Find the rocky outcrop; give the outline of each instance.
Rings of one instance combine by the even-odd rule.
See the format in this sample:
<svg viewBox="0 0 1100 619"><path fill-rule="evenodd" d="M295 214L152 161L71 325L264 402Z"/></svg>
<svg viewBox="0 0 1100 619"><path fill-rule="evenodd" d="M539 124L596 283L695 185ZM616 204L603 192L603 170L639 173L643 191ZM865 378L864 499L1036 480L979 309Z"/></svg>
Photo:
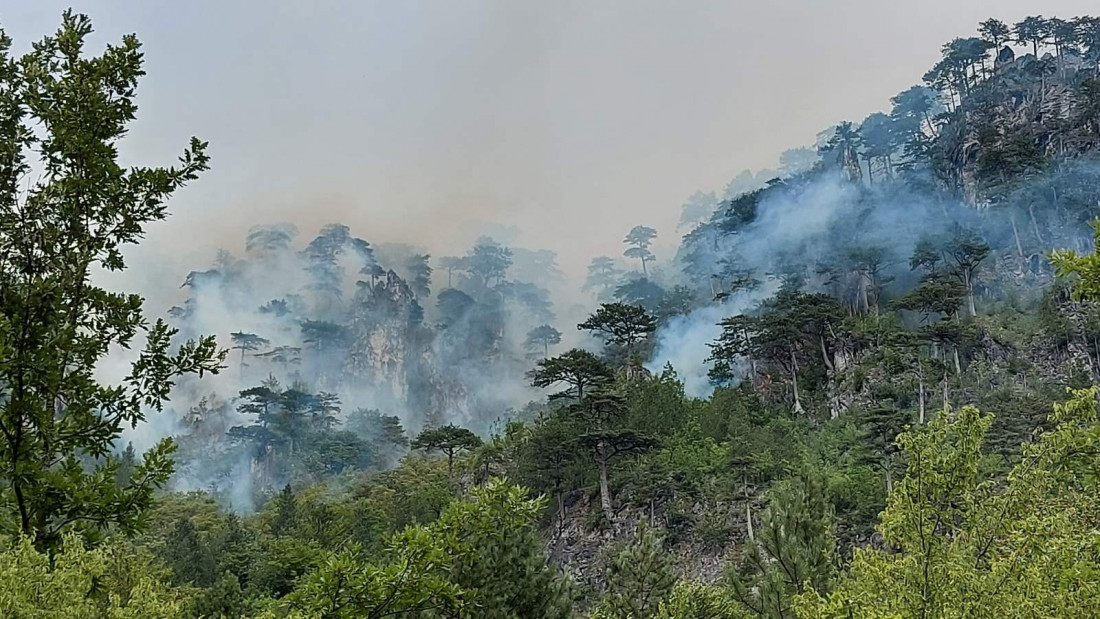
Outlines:
<svg viewBox="0 0 1100 619"><path fill-rule="evenodd" d="M404 280L391 270L381 278L370 282L361 282L353 303L349 325L351 340L346 370L352 378L383 392L396 402L406 402L408 395L408 376L416 372L409 365L422 363L421 351L416 349L417 337L415 332L418 328L422 311L413 292Z"/></svg>

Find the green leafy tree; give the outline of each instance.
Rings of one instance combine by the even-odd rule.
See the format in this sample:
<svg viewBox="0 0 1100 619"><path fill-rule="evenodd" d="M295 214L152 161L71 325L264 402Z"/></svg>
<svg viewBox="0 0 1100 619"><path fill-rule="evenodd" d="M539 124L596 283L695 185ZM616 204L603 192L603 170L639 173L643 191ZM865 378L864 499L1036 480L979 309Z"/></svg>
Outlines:
<svg viewBox="0 0 1100 619"><path fill-rule="evenodd" d="M918 312L921 316L922 322L926 322L934 315L949 318L956 313L966 297L967 291L965 285L954 277L946 277L938 273L933 273L923 278L917 286L901 297L895 300L892 304L894 308Z"/></svg>
<svg viewBox="0 0 1100 619"><path fill-rule="evenodd" d="M835 128L832 135L821 149L823 153L833 153L835 169L839 169L846 179L854 183L861 182L863 176L861 167L859 163L859 149L860 139L859 128L849 121L840 122Z"/></svg>
<svg viewBox="0 0 1100 619"><path fill-rule="evenodd" d="M643 273L648 278L647 262L652 261L655 257L649 249L653 240L657 235L656 229L640 225L633 227L624 239L624 243L630 246L624 253L625 257L639 260L643 269Z"/></svg>
<svg viewBox="0 0 1100 619"><path fill-rule="evenodd" d="M512 262L512 253L510 249L504 247L487 237L481 237L463 260L464 270L477 281L481 288L487 288L492 285L502 283Z"/></svg>
<svg viewBox="0 0 1100 619"><path fill-rule="evenodd" d="M677 228L678 229L690 228L700 223L710 217L718 207L719 200L713 192L704 193L700 191L695 191L685 202L681 208L681 216Z"/></svg>
<svg viewBox="0 0 1100 619"><path fill-rule="evenodd" d="M463 257L453 256L444 256L439 259L440 267L448 272L448 280L447 289L454 288L454 273L464 271L466 267L466 262Z"/></svg>
<svg viewBox="0 0 1100 619"><path fill-rule="evenodd" d="M741 604L758 616L773 617L793 617L792 601L795 595L808 591L825 591L834 572L833 507L829 501L824 477L818 473L807 471L777 484L770 492L768 508L763 512L755 537L751 537L740 563L729 575L734 594Z"/></svg>
<svg viewBox="0 0 1100 619"><path fill-rule="evenodd" d="M39 547L55 547L66 527L137 529L155 491L171 476L173 443L166 438L149 451L121 489L114 478L119 462L109 454L124 425L138 424L149 410L160 410L178 376L218 371L224 358L211 337L187 342L173 349L175 331L160 320L151 325L145 321L140 295L108 291L93 284L92 272L124 270L123 248L139 241L147 225L166 218L168 197L207 168L206 144L194 138L176 168L121 167L117 145L135 116L134 92L143 69L138 39L128 35L97 58L84 55L84 42L92 30L89 18L66 11L57 34L44 38L20 59L9 55L11 40L0 32L0 163L0 386L0 477L10 490L2 508ZM140 333L145 335L145 346L119 386L97 383L95 368L114 346L131 346ZM32 168L37 180L27 183Z"/></svg>
<svg viewBox="0 0 1100 619"><path fill-rule="evenodd" d="M672 592L677 580L669 554L663 547L663 541L653 529L641 529L632 544L618 550L609 560L606 569L607 591L600 604L604 616L619 619L629 619L654 616L660 606Z"/></svg>
<svg viewBox="0 0 1100 619"><path fill-rule="evenodd" d="M874 183L874 167L877 162L886 177L893 176L893 154L897 144L897 138L894 119L890 116L882 113L873 113L862 122L859 130L863 156L867 164L869 182Z"/></svg>
<svg viewBox="0 0 1100 619"><path fill-rule="evenodd" d="M1021 448L1021 460L1005 478L993 479L982 473L983 441L994 419L972 407L937 416L924 431L904 433L897 439L908 455L907 474L890 496L878 528L888 549L859 548L831 594L808 592L797 601L800 618L881 617L1090 617L1100 600L1100 580L1096 568L1095 528L1100 493L1091 473L1100 465L1100 426L1097 422L1097 388L1071 392L1069 402L1056 405L1051 420L1053 428Z"/></svg>
<svg viewBox="0 0 1100 619"><path fill-rule="evenodd" d="M1100 300L1100 219L1092 224L1094 231L1094 251L1089 254L1079 254L1073 250L1057 250L1051 253L1050 259L1055 268L1058 275L1065 278L1073 278L1073 293L1076 298L1081 300L1092 301Z"/></svg>
<svg viewBox="0 0 1100 619"><path fill-rule="evenodd" d="M189 584L202 587L211 585L215 575L214 571L215 567L213 560L199 536L191 520L186 517L180 517L166 539L160 555L168 566L172 569L172 582L177 585Z"/></svg>
<svg viewBox="0 0 1100 619"><path fill-rule="evenodd" d="M441 567L449 563L450 558L431 531L421 528L409 528L395 537L389 551L390 561L382 565L365 564L353 549L330 554L314 572L310 573L288 599L289 607L299 613L296 617L321 617L355 619L365 618L378 619L394 616L434 613L448 617L460 617L465 609L473 610L474 595L448 580L446 572Z"/></svg>
<svg viewBox="0 0 1100 619"><path fill-rule="evenodd" d="M615 288L612 296L621 303L640 306L652 313L657 312L665 298L666 291L658 284L646 277L632 277Z"/></svg>
<svg viewBox="0 0 1100 619"><path fill-rule="evenodd" d="M419 433L411 444L411 448L427 451L440 451L447 455L448 474L453 476L453 460L455 455L464 451L473 450L482 444L481 439L468 429L448 424L448 425L436 428L428 428Z"/></svg>
<svg viewBox="0 0 1100 619"><path fill-rule="evenodd" d="M485 487L471 489L471 500L455 502L432 525L408 528L394 537L384 563L365 563L354 549L333 554L313 573L308 576L290 599L290 607L306 616L374 618L409 615L461 617L556 619L572 616L568 583L547 560L538 536L537 519L546 505L543 499L528 499L526 489L493 479Z"/></svg>
<svg viewBox="0 0 1100 619"><path fill-rule="evenodd" d="M409 446L409 440L399 418L391 415L382 415L378 410L359 408L349 414L346 427L352 432L369 443L383 465L394 463L399 456Z"/></svg>
<svg viewBox="0 0 1100 619"><path fill-rule="evenodd" d="M630 352L635 345L643 340L656 330L656 320L641 306L618 303L605 303L600 306L595 313L591 315L583 322L578 325L578 329L585 330L599 335L604 339L605 343L624 347Z"/></svg>
<svg viewBox="0 0 1100 619"><path fill-rule="evenodd" d="M905 147L908 155L912 155L922 150L925 143L925 134L933 136L937 135L936 126L932 117L935 108L933 92L925 86L915 85L893 97L891 101L892 105L891 116L895 121L895 129L899 132L907 135Z"/></svg>
<svg viewBox="0 0 1100 619"><path fill-rule="evenodd" d="M270 512L272 516L270 522L270 530L273 535L288 535L294 530L298 522L297 499L290 484L286 484L280 492L271 499Z"/></svg>
<svg viewBox="0 0 1100 619"><path fill-rule="evenodd" d="M579 444L589 450L594 456L598 471L601 507L607 522L614 522L614 510L608 475L611 462L624 455L637 455L653 449L658 444L655 439L629 429L613 429L611 430L598 430L586 433L579 437ZM594 401L587 403L589 409L600 406Z"/></svg>
<svg viewBox="0 0 1100 619"><path fill-rule="evenodd" d="M564 391L550 395L550 399L573 398L582 401L589 389L606 383L612 379L612 373L609 367L597 356L581 349L572 349L563 354L539 361L536 368L527 374L535 387L544 388L559 384L565 384L568 388Z"/></svg>
<svg viewBox="0 0 1100 619"><path fill-rule="evenodd" d="M0 616L35 619L82 619L103 617L109 619L143 619L149 617L186 618L186 599L181 591L172 589L151 566L122 544L108 544L88 550L77 536L66 533L53 555L37 550L29 537L23 537L0 554L0 576L5 584L0 600Z"/></svg>
<svg viewBox="0 0 1100 619"><path fill-rule="evenodd" d="M955 268L967 291L967 299L970 316L976 316L975 299L975 291L976 275L981 265L990 254L991 248L972 231L962 227L956 229L947 247L948 254L955 264Z"/></svg>
<svg viewBox="0 0 1100 619"><path fill-rule="evenodd" d="M894 475L899 468L901 455L895 438L904 431L911 422L909 414L905 411L890 407L876 407L859 413L858 420L862 428L864 441L870 450L869 461L883 472L887 496L892 491Z"/></svg>
<svg viewBox="0 0 1100 619"><path fill-rule="evenodd" d="M666 600L661 602L655 615L656 619L744 619L749 616L731 597L721 586L682 581L677 583Z"/></svg>

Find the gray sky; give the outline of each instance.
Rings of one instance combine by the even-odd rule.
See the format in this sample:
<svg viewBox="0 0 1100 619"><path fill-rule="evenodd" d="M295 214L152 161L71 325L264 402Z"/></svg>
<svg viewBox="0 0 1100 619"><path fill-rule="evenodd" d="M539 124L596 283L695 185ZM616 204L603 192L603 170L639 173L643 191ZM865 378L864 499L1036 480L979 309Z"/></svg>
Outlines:
<svg viewBox="0 0 1100 619"><path fill-rule="evenodd" d="M92 50L133 31L144 42L148 73L139 92L140 116L122 152L136 163L171 163L191 134L210 141L214 169L172 202L173 218L151 230L136 276L164 285L175 275L153 267L169 251L195 263L220 246L239 251L248 225L288 219L310 234L325 222L342 221L369 241L413 241L443 252L460 251L490 222L521 227L520 244L555 249L568 272L579 273L593 254L621 252L624 232L638 222L659 228L666 257L678 238L674 229L683 200L697 189L718 190L741 169L772 167L782 149L811 143L817 131L846 118L857 122L870 112L887 109L889 97L916 82L937 59L942 42L972 33L978 21L992 15L1011 22L1031 12L1068 17L1097 11L1097 4L1081 0L923 0L780 0L747 2L437 1L91 1L7 0L0 21L19 49L55 28L66 4L90 15L97 29Z"/></svg>

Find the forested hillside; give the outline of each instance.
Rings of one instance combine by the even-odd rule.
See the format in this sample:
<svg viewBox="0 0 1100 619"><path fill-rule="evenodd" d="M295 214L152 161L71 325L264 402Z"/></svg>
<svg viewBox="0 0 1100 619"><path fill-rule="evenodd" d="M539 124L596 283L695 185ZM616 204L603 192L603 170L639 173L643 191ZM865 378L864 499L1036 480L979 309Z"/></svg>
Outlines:
<svg viewBox="0 0 1100 619"><path fill-rule="evenodd" d="M193 139L175 167L123 167L116 148L136 114L135 90L143 74L140 44L131 36L99 53L83 49L91 21L67 12L59 30L20 56L0 34L0 533L1 615L17 617L581 617L606 618L878 617L1093 617L1100 602L1100 264L1090 223L1100 219L1100 18L1028 18L1014 25L991 19L942 47L942 59L879 113L824 129L813 144L783 152L778 171L741 172L722 193L698 191L682 205L681 230L608 230L607 255L592 257L585 282L569 282L551 251L484 236L462 255L442 256L417 243L380 243L340 222L320 222L316 231L260 220L232 246L180 276L180 295L166 316L150 315L138 291L100 288L99 275L127 268L126 249L167 214L168 199L213 166L204 141ZM658 258L655 238L682 234L675 257Z"/></svg>

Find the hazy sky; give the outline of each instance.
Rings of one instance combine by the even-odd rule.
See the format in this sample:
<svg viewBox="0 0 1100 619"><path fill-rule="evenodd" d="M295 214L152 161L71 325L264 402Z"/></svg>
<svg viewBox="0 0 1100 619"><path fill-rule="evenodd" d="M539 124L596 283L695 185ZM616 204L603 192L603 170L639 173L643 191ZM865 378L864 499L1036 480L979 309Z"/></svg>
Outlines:
<svg viewBox="0 0 1100 619"><path fill-rule="evenodd" d="M310 235L323 223L340 220L369 241L413 241L452 253L469 243L488 222L521 227L520 244L558 250L563 266L576 274L593 254L620 252L623 233L638 222L657 227L666 248L675 242L680 205L695 189L718 190L741 169L773 167L781 150L810 143L819 129L889 107L888 98L916 82L938 57L940 45L955 36L970 36L979 20L993 15L1010 22L1032 12L1068 17L1099 9L1085 0L924 0L793 0L705 2L335 1L84 1L8 0L0 10L0 22L20 48L55 28L65 5L90 14L97 29L92 50L133 31L144 42L148 73L139 90L139 119L122 152L136 163L171 163L191 134L210 141L214 169L172 202L173 218L150 231L149 255L135 265L145 280L166 283L179 274L158 272L156 254L180 252L191 260L222 246L239 251L249 224L290 220Z"/></svg>

